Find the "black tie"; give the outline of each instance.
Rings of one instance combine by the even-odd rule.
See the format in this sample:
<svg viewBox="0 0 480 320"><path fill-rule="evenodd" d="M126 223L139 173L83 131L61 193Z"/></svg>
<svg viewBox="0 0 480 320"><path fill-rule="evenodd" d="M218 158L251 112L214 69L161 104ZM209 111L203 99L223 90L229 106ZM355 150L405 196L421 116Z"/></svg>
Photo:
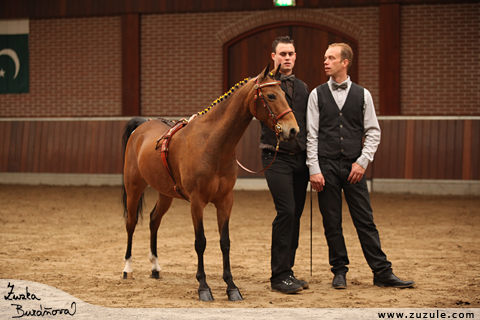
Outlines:
<svg viewBox="0 0 480 320"><path fill-rule="evenodd" d="M342 90L346 90L347 88L347 83L345 82L341 84L338 84L334 82L332 82L332 89L335 90L341 89Z"/></svg>
<svg viewBox="0 0 480 320"><path fill-rule="evenodd" d="M293 81L295 79L295 75L293 74L286 76L288 75L281 74L280 76L280 80L283 81L288 80Z"/></svg>
<svg viewBox="0 0 480 320"><path fill-rule="evenodd" d="M280 80L282 81L286 81L285 83L287 90L288 95L291 97L293 97L293 82L295 78L295 75L293 74L286 76L288 75L281 74L280 76Z"/></svg>

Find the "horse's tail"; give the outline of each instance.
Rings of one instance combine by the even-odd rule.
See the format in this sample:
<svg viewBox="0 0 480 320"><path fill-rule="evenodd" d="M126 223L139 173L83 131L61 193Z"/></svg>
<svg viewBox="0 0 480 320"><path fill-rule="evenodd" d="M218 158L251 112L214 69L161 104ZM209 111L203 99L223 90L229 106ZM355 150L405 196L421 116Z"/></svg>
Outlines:
<svg viewBox="0 0 480 320"><path fill-rule="evenodd" d="M124 131L122 140L123 152L125 156L126 147L128 140L130 136L136 128L147 121L146 119L139 117L135 117L128 121L124 129Z"/></svg>
<svg viewBox="0 0 480 320"><path fill-rule="evenodd" d="M122 139L123 154L125 158L126 149L129 138L135 129L142 124L148 120L140 117L135 117L128 121L125 127ZM128 217L127 200L127 196L126 189L124 183L123 184L122 202L124 209L124 217L126 218ZM142 214L144 203L145 203L144 198L144 194L142 194L137 207L137 219Z"/></svg>

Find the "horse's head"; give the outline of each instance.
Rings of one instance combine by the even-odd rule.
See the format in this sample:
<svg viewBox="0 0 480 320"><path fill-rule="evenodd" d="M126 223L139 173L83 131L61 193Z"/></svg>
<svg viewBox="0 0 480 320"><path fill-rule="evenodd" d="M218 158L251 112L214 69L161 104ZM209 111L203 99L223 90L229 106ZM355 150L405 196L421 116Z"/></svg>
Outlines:
<svg viewBox="0 0 480 320"><path fill-rule="evenodd" d="M280 87L280 82L275 79L276 74L280 68L280 65L269 73L269 64L256 78L254 87L255 97L254 102L251 106L250 110L255 117L277 133L277 136L280 141L290 141L294 140L299 131L299 128L292 110L285 99L285 93Z"/></svg>

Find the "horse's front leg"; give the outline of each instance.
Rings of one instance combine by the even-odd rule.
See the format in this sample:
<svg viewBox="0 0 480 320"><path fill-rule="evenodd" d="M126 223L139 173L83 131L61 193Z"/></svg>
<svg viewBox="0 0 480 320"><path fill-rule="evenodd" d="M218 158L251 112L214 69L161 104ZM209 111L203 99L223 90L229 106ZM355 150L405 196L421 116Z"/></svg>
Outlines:
<svg viewBox="0 0 480 320"><path fill-rule="evenodd" d="M230 259L230 249L229 226L229 220L231 212L233 205L233 192L230 196L225 198L220 204L216 205L217 209L217 217L218 225L220 236L220 245L223 256L223 278L227 285L227 293L229 301L237 301L244 300L237 286L234 284L233 279L231 272Z"/></svg>
<svg viewBox="0 0 480 320"><path fill-rule="evenodd" d="M210 301L214 300L211 290L206 281L206 275L204 269L204 254L206 246L206 238L204 233L203 218L203 211L206 204L199 203L193 199L191 201L191 211L195 234L195 248L197 255L198 261L196 277L199 283L198 293L199 295L199 300L204 301Z"/></svg>

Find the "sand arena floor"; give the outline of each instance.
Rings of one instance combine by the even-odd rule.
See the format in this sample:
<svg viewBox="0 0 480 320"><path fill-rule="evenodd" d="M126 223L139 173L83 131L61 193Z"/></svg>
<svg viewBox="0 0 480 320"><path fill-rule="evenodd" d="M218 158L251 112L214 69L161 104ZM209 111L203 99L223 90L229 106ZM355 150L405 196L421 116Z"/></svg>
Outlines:
<svg viewBox="0 0 480 320"><path fill-rule="evenodd" d="M156 191L147 188L145 217L137 226L133 242L134 280L121 280L126 246L126 234L120 199L120 187L60 187L0 185L0 279L17 279L39 282L62 290L86 302L99 306L119 308L480 308L480 243L479 239L480 201L479 197L449 197L372 194L372 205L383 248L399 277L414 280L417 286L412 289L379 288L372 285L372 275L364 258L351 220L345 205L344 212L344 231L351 264L347 278L348 290L335 290L331 288L332 275L329 270L327 248L323 233L322 221L315 198L313 204L313 269L310 275L310 202L308 198L301 226L300 246L294 271L297 276L310 282L310 288L294 295L285 295L269 291L271 224L275 214L270 192L236 191L234 207L230 223L232 274L245 300L238 302L229 302L225 293L226 286L222 279L222 260L213 204L206 207L204 220L207 240L205 264L208 281L216 301L206 303L198 301L193 228L187 201L175 200L169 212L165 216L159 230L158 252L163 277L159 280L150 279L148 214L156 201Z"/></svg>

